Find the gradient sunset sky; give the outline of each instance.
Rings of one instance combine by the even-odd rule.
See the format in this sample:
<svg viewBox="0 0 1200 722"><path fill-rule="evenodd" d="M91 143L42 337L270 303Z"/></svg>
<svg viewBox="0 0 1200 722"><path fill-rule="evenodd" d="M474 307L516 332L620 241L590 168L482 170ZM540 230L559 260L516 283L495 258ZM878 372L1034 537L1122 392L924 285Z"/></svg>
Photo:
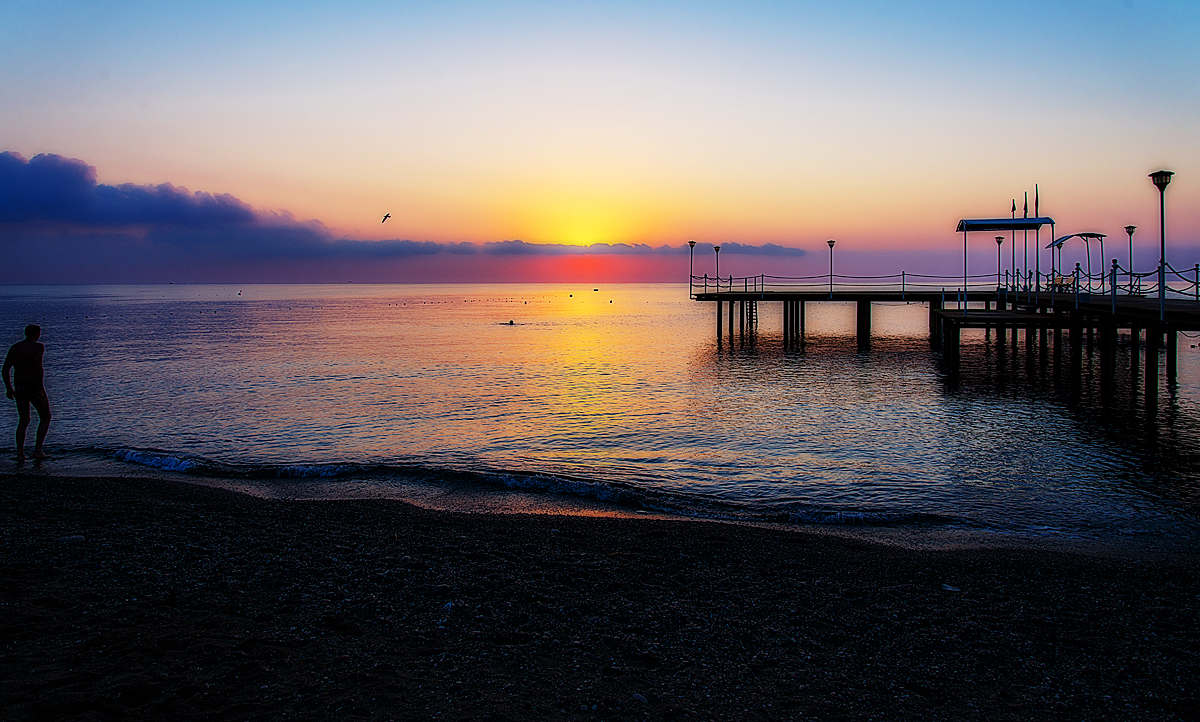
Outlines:
<svg viewBox="0 0 1200 722"><path fill-rule="evenodd" d="M1056 217L1059 232L1102 231L1124 240L1123 225L1138 224L1140 241L1157 240L1158 195L1146 174L1163 166L1178 173L1168 192L1168 237L1178 247L1200 245L1200 2L734 2L678 3L632 2L247 3L69 2L10 0L0 7L0 149L24 161L50 153L93 167L99 185L161 184L234 197L266 225L292 224L314 234L311 243L398 240L480 244L519 239L530 245L612 243L680 246L687 240L802 249L816 262L831 237L849 252L951 252L962 247L953 229L958 218L1003 216L1039 183L1042 214ZM27 248L33 239L83 233L130 234L128 227L11 212L0 233ZM461 263L465 255L439 252L422 263ZM745 256L745 272L758 272L763 260Z"/></svg>

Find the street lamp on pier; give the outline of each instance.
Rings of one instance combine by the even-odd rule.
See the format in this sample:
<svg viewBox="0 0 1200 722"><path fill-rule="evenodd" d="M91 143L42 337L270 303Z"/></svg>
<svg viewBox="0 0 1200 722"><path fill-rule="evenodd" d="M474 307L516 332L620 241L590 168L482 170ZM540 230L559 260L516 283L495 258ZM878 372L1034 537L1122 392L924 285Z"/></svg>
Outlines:
<svg viewBox="0 0 1200 722"><path fill-rule="evenodd" d="M1130 286L1129 292L1131 296L1133 292L1133 236L1137 227L1134 225L1127 225L1124 229L1128 235L1129 239L1129 266L1128 271Z"/></svg>
<svg viewBox="0 0 1200 722"><path fill-rule="evenodd" d="M689 250L689 295L691 295L694 277L693 264L694 249L696 244L696 240L688 240Z"/></svg>
<svg viewBox="0 0 1200 722"><path fill-rule="evenodd" d="M999 290L1001 286L1001 268L1002 264L1001 257L1001 249L1004 237L999 235L994 237L997 243L997 289Z"/></svg>
<svg viewBox="0 0 1200 722"><path fill-rule="evenodd" d="M1166 284L1165 237L1165 189L1171 181L1174 171L1160 170L1148 175L1160 192L1160 253L1159 276L1160 321L1165 320L1165 288Z"/></svg>
<svg viewBox="0 0 1200 722"><path fill-rule="evenodd" d="M719 260L720 245L714 245L715 260L716 268L716 292L719 293L720 287Z"/></svg>
<svg viewBox="0 0 1200 722"><path fill-rule="evenodd" d="M830 250L830 262L829 283L830 297L832 300L833 294L833 252L835 244L835 240L830 238L827 242Z"/></svg>

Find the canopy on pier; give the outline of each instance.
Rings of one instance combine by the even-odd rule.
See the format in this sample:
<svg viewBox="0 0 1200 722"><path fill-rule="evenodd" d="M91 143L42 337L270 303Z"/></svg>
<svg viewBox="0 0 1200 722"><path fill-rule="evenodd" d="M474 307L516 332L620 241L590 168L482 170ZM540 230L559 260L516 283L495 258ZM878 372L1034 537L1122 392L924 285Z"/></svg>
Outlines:
<svg viewBox="0 0 1200 722"><path fill-rule="evenodd" d="M970 232L990 232L1003 231L1014 232L1018 230L1040 232L1040 228L1044 225L1051 225L1051 236L1053 237L1054 220L1049 217L995 219L961 219L955 231L963 233L963 284L964 292L969 286L969 278L967 270L968 252L968 236ZM1037 244L1041 241L1035 240L1035 254L1036 274L1033 278L1040 279L1040 256L1037 252ZM997 284L999 287L999 257L997 258Z"/></svg>
<svg viewBox="0 0 1200 722"><path fill-rule="evenodd" d="M1044 248L1061 248L1063 244L1071 238L1078 237L1082 239L1086 242L1095 239L1101 240L1107 237L1106 234L1091 232L1082 232L1064 236L1053 241Z"/></svg>
<svg viewBox="0 0 1200 722"><path fill-rule="evenodd" d="M1044 225L1054 225L1055 221L1048 217L1039 217L1035 218L987 219L964 219L960 220L956 229L957 232L977 232L1000 231L1033 230L1039 229Z"/></svg>

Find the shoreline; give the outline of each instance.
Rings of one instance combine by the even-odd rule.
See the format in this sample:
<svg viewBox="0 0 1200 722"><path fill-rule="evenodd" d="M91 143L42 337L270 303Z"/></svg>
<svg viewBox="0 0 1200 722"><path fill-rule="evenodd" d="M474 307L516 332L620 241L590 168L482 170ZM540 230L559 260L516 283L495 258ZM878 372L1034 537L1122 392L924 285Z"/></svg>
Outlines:
<svg viewBox="0 0 1200 722"><path fill-rule="evenodd" d="M315 502L320 501L393 501L435 512L493 515L574 516L667 520L679 522L717 523L836 537L915 550L962 550L985 549L1041 550L1116 558L1151 556L1162 559L1177 557L1186 563L1200 548L1200 528L1180 527L1178 533L1122 533L1115 528L1094 535L1053 529L1039 534L955 523L940 524L898 521L856 521L853 514L836 514L838 521L778 521L767 518L743 518L647 508L565 491L483 485L465 472L448 471L434 480L423 474L381 485L377 482L340 479L330 482L319 476L291 478L287 482L186 473L166 468L145 467L132 472L119 464L98 467L94 459L64 464L64 457L55 456L53 471L44 472L37 462L0 467L0 478L14 473L39 478L113 478L149 480L221 490L265 501Z"/></svg>
<svg viewBox="0 0 1200 722"><path fill-rule="evenodd" d="M394 500L275 501L169 480L3 474L0 481L5 656L0 661L7 718L317 719L334 715L373 719L766 719L879 717L889 719L1183 719L1200 711L1200 559L1196 554L1116 558L1045 549L909 549L834 534L695 520L574 516L478 514L426 510Z"/></svg>

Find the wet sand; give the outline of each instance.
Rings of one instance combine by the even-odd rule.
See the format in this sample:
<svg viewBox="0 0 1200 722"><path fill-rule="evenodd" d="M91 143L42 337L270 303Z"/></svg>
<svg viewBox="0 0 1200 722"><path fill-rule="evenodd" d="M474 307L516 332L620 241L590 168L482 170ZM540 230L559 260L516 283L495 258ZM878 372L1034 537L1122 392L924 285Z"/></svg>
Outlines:
<svg viewBox="0 0 1200 722"><path fill-rule="evenodd" d="M911 550L823 534L694 521L459 513L423 510L397 501L276 501L164 480L71 478L13 474L0 476L1 720L297 719L894 719L1193 719L1200 714L1200 565L1195 555L1101 555L1030 549Z"/></svg>

